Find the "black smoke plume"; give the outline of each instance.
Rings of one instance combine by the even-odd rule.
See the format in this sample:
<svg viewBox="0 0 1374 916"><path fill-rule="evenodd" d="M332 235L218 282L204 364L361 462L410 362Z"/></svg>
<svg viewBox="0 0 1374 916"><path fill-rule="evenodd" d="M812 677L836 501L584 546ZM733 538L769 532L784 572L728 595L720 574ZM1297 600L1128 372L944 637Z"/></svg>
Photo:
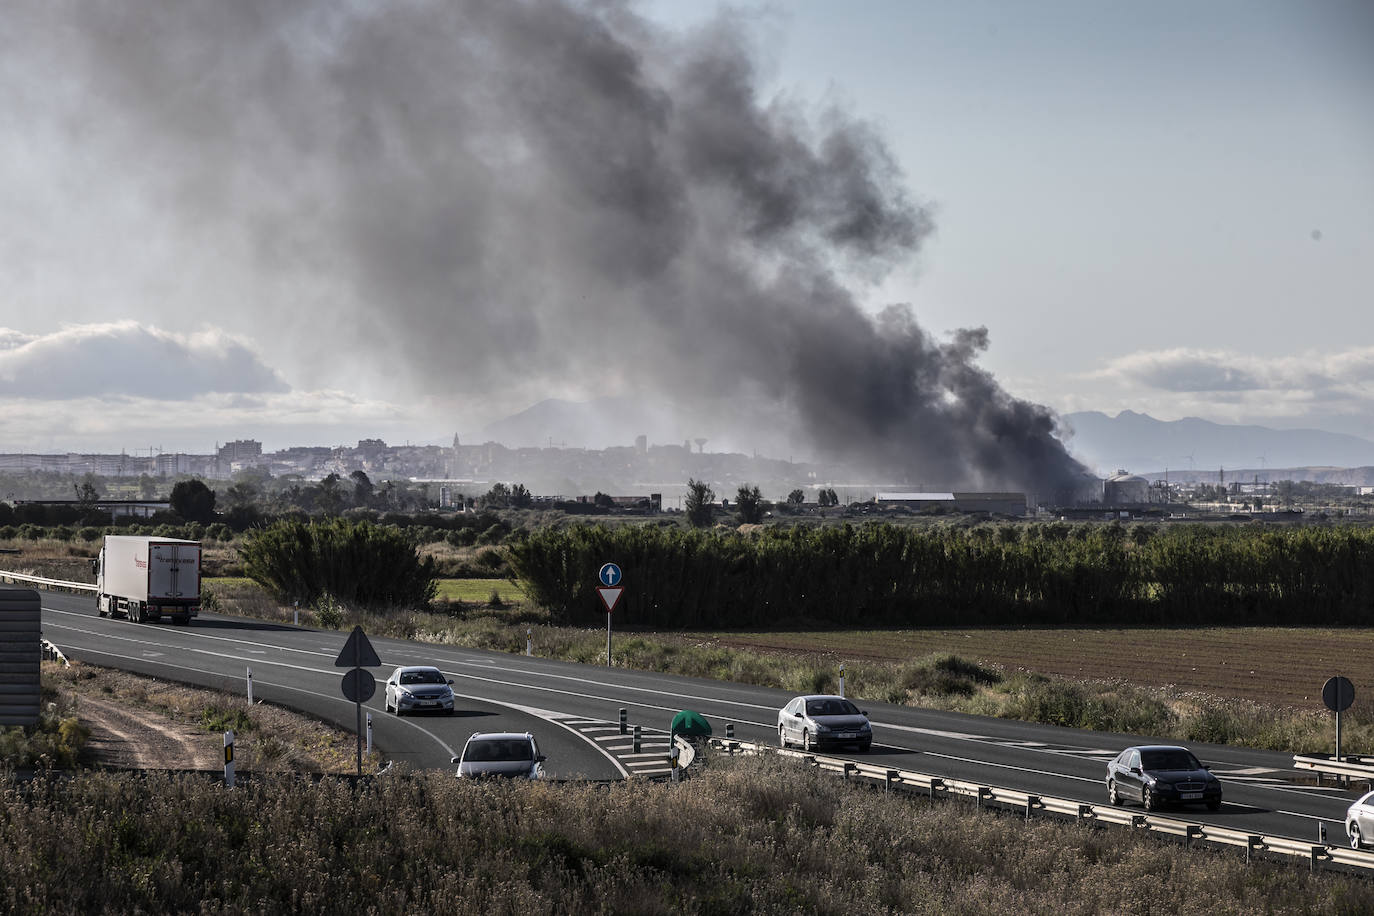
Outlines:
<svg viewBox="0 0 1374 916"><path fill-rule="evenodd" d="M44 110L104 165L106 180L157 204L150 234L192 248L223 252L225 268L260 284L261 292L238 306L298 339L303 362L350 361L360 373L409 374L416 385L468 396L631 393L734 425L737 442L765 426L886 479L1053 494L1071 485L1082 470L1058 441L1049 411L1009 396L975 361L988 339L981 327L938 341L921 329L905 305L869 315L859 298L893 266L913 259L934 225L873 128L849 113L764 96L744 19L727 13L688 35L670 34L618 0L402 0L395 2L241 0L93 3L83 0L20 0L8 7L0 50L31 76L13 103Z"/></svg>

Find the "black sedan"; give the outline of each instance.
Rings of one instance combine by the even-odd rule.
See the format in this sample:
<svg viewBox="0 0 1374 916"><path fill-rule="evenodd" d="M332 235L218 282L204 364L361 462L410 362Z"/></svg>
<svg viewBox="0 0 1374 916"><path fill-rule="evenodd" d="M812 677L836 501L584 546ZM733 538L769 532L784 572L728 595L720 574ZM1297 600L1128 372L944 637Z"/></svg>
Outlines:
<svg viewBox="0 0 1374 916"><path fill-rule="evenodd" d="M1108 763L1106 781L1109 800L1115 806L1126 800L1139 800L1147 810L1156 810L1164 804L1205 804L1210 811L1219 810L1222 799L1222 788L1219 780L1187 748L1175 746L1139 746L1126 749Z"/></svg>

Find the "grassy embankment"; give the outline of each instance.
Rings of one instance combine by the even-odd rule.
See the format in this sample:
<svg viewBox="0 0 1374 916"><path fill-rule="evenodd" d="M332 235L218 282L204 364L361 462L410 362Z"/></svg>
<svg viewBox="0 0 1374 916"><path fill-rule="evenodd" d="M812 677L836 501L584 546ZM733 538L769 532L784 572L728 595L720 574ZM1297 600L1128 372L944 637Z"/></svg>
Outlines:
<svg viewBox="0 0 1374 916"><path fill-rule="evenodd" d="M86 744L92 732L82 720L83 698L115 701L123 708L153 712L160 720L203 734L203 745L218 755L224 730L233 729L236 736L236 765L241 772L354 773L356 766L355 735L274 705L259 703L249 707L244 696L167 682L75 661L67 668L55 662L43 662L40 722L33 728L0 727L0 768L68 769L93 763ZM375 753L363 760L364 772L375 772L380 758Z"/></svg>
<svg viewBox="0 0 1374 916"><path fill-rule="evenodd" d="M838 662L846 663L846 693L857 698L1099 730L1299 752L1329 752L1333 738L1330 716L1320 708L1319 686L1347 654L1374 660L1374 632L1277 628L1100 630L991 628L963 630L852 632L720 633L689 634L620 630L613 640L613 658L618 666L735 681L803 692L834 691L838 686ZM450 600L447 611L386 616L345 613L341 629L361 624L368 633L515 653L524 651L527 629L532 629L536 655L584 663L605 662L605 630L549 626L543 613L520 603L518 589L501 580L444 580ZM222 579L209 583L221 609L279 621L291 617L248 579ZM1359 702L1343 719L1343 749L1350 753L1374 753L1374 723ZM502 608L482 604L493 588L502 588ZM1360 683L1374 683L1359 679L1354 657L1340 670ZM315 622L304 610L301 622ZM1295 692L1307 688L1310 700Z"/></svg>
<svg viewBox="0 0 1374 916"><path fill-rule="evenodd" d="M204 778L100 774L19 785L0 781L0 910L57 913L203 912L672 913L1044 913L1360 913L1374 911L1374 885L1363 879L1262 862L1248 864L1237 850L1190 849L1130 831L1003 815L963 802L892 796L772 759L710 758L694 778L678 785L634 780L608 786L467 782L445 774L401 772L361 783L269 776L245 782L231 792Z"/></svg>

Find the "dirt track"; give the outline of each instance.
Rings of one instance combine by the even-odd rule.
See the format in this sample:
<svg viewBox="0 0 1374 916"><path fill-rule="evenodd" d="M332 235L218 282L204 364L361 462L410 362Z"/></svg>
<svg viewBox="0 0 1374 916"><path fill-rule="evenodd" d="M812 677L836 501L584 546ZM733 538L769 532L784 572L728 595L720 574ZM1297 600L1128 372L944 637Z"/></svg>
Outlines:
<svg viewBox="0 0 1374 916"><path fill-rule="evenodd" d="M216 769L222 766L223 740L221 736L171 722L163 715L113 700L84 695L78 699L78 718L92 730L87 746L90 763L95 766L124 769Z"/></svg>

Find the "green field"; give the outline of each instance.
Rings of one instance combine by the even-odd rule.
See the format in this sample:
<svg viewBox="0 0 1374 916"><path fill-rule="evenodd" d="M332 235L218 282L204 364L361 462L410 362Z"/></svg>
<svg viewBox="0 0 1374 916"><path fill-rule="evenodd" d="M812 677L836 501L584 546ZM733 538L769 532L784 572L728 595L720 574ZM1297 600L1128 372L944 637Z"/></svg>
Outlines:
<svg viewBox="0 0 1374 916"><path fill-rule="evenodd" d="M501 579L437 579L437 598L442 601L487 604L493 592L497 593L504 605L526 601L526 595L520 584ZM218 594L236 594L248 589L257 589L257 584L247 577L206 577L203 582Z"/></svg>
<svg viewBox="0 0 1374 916"><path fill-rule="evenodd" d="M520 584L502 579L438 579L437 599L444 600L486 604L494 591L499 595L502 603L508 604L526 601L525 591Z"/></svg>

